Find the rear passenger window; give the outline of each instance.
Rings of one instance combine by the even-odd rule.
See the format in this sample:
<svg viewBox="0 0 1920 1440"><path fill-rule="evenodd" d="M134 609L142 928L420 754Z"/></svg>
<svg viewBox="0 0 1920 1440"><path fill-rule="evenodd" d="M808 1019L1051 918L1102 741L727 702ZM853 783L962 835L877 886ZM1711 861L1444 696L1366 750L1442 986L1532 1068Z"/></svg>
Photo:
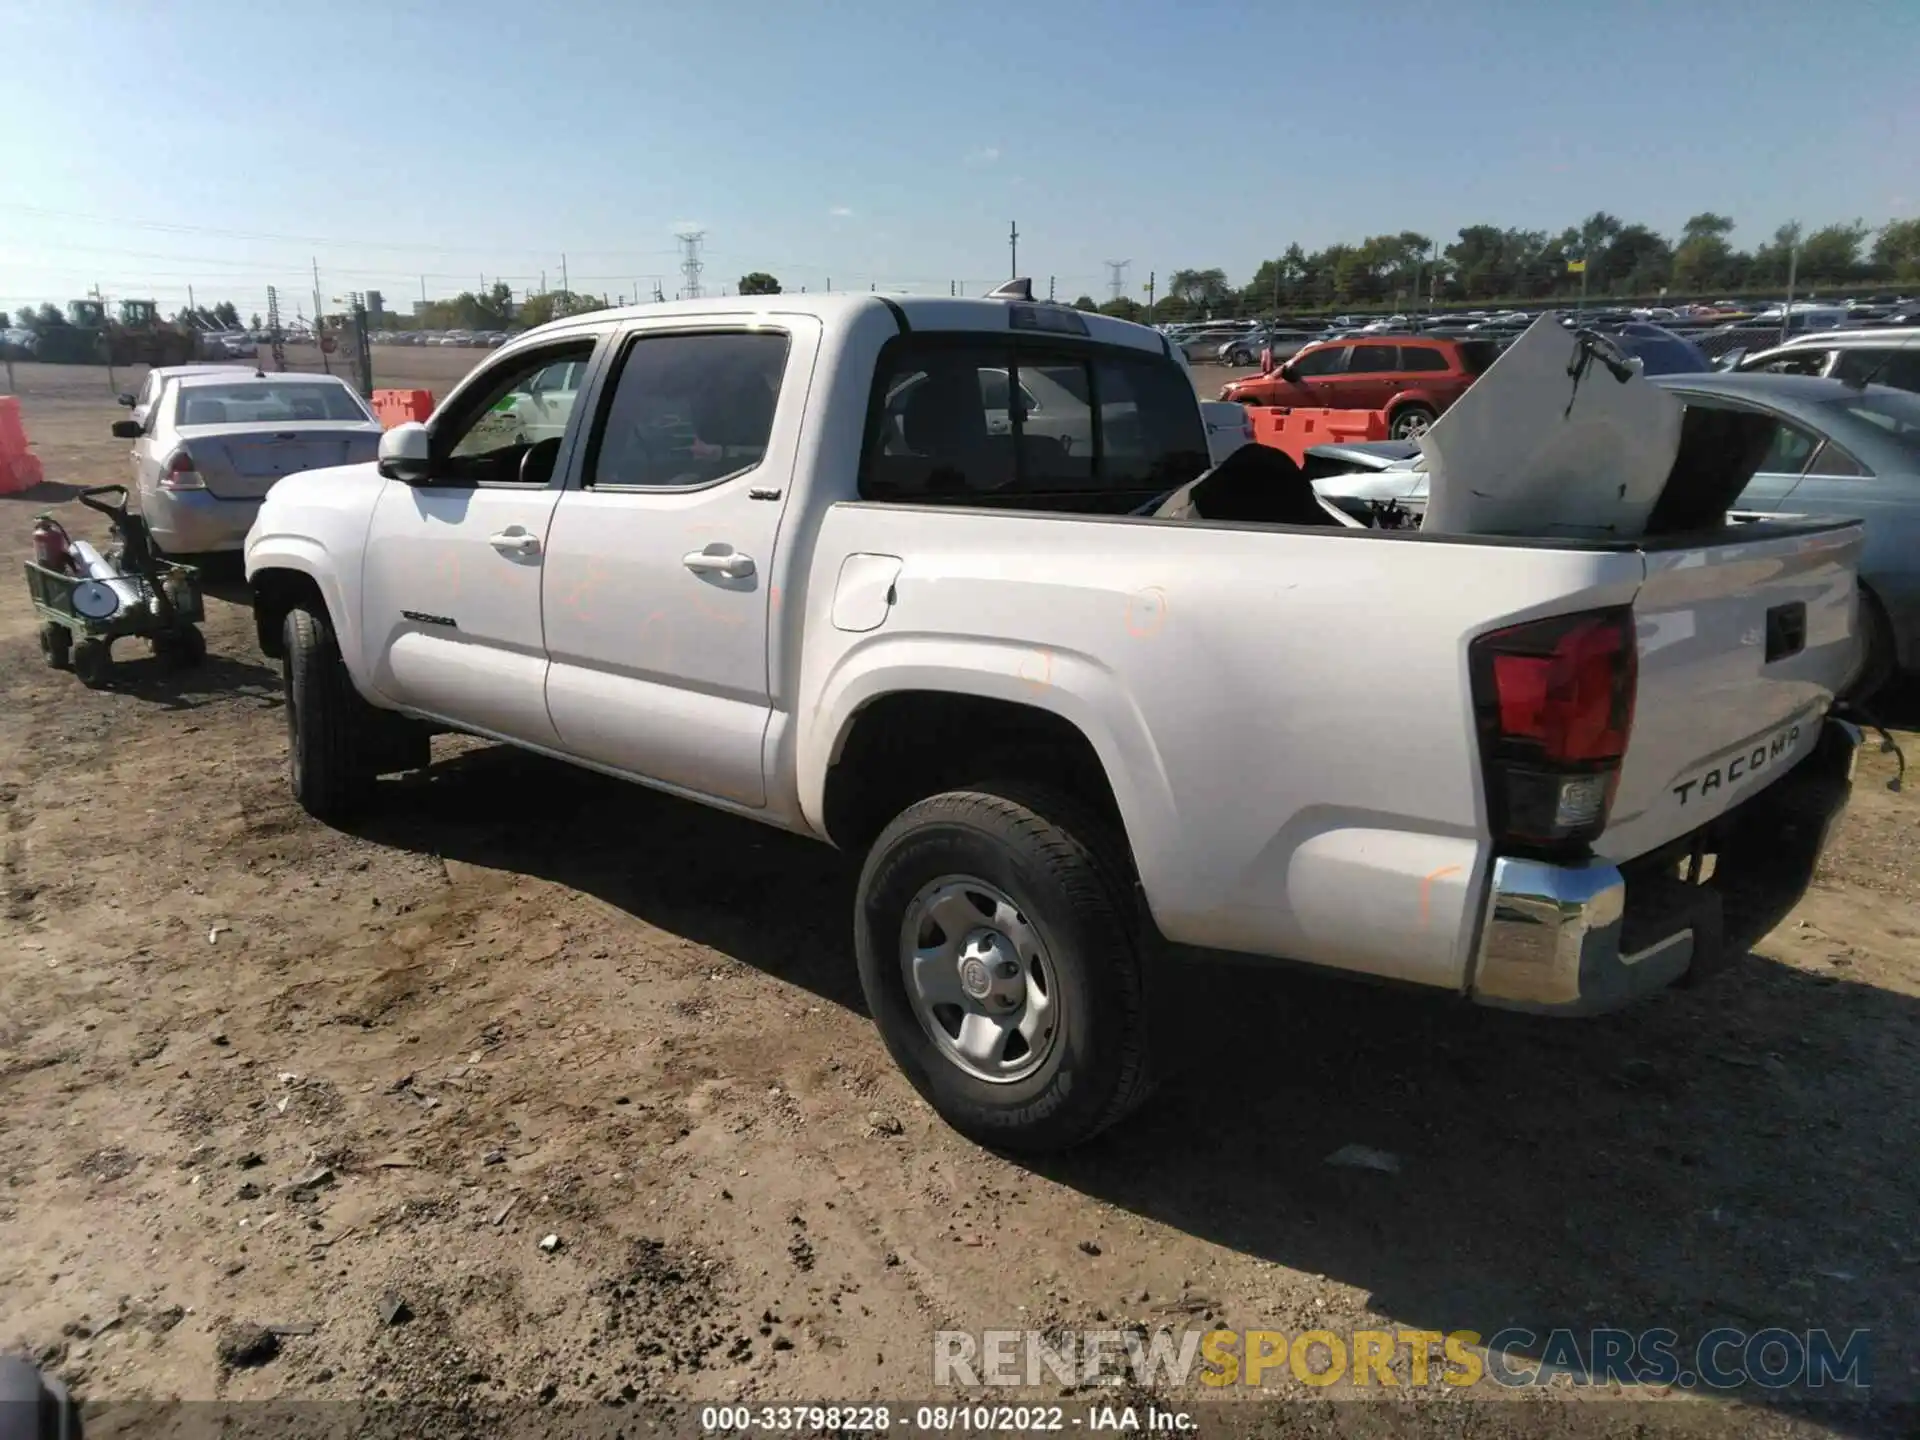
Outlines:
<svg viewBox="0 0 1920 1440"><path fill-rule="evenodd" d="M1369 373L1386 373L1396 370L1397 347L1389 345L1361 344L1353 347L1347 370L1348 374Z"/></svg>
<svg viewBox="0 0 1920 1440"><path fill-rule="evenodd" d="M1757 469L1757 473L1798 475L1804 469L1818 442L1818 437L1808 431L1782 421L1777 426L1772 444Z"/></svg>
<svg viewBox="0 0 1920 1440"><path fill-rule="evenodd" d="M1122 512L1199 474L1207 465L1206 439L1192 385L1178 366L1156 356L1053 352L1035 348L896 341L883 359L859 493L868 499L954 501Z"/></svg>
<svg viewBox="0 0 1920 1440"><path fill-rule="evenodd" d="M787 336L772 331L730 333L641 335L628 344L587 459L585 484L607 487L683 487L707 485L757 467L767 449L788 348Z"/></svg>
<svg viewBox="0 0 1920 1440"><path fill-rule="evenodd" d="M1445 356L1439 350L1425 347L1403 346L1401 350L1401 368L1405 371L1445 371L1448 367Z"/></svg>

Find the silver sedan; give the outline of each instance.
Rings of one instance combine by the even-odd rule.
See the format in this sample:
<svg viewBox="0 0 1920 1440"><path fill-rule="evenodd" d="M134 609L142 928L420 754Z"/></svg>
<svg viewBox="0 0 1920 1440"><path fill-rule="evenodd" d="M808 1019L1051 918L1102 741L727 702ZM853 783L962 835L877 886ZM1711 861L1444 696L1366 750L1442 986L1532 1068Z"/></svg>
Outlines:
<svg viewBox="0 0 1920 1440"><path fill-rule="evenodd" d="M358 395L337 377L202 370L166 374L152 400L131 419L114 422L112 434L133 441L130 457L135 503L162 549L177 556L240 550L262 499L274 483L287 474L375 460L382 427Z"/></svg>

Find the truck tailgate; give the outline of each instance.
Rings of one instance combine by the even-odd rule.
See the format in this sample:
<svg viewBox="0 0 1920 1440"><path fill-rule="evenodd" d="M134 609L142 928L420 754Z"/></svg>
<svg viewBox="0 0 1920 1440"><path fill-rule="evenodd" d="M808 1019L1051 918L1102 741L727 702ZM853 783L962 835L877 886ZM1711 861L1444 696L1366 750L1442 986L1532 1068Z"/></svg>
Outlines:
<svg viewBox="0 0 1920 1440"><path fill-rule="evenodd" d="M1689 548L1650 544L1644 552L1646 577L1634 601L1639 672L1632 726L1608 828L1593 848L1600 857L1617 862L1636 857L1703 825L1773 781L1814 748L1821 716L1857 666L1856 568L1863 537L1859 522L1760 523L1724 542Z"/></svg>

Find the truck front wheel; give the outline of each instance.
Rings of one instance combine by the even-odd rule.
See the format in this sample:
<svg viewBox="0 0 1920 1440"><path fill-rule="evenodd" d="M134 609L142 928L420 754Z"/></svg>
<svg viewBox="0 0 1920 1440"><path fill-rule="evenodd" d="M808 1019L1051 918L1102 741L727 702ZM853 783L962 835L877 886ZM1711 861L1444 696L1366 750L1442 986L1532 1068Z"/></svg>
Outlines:
<svg viewBox="0 0 1920 1440"><path fill-rule="evenodd" d="M283 627L283 673L289 749L289 779L295 801L311 815L326 822L344 818L362 805L371 791L377 768L367 739L377 713L355 690L325 616L297 606L287 613Z"/></svg>
<svg viewBox="0 0 1920 1440"><path fill-rule="evenodd" d="M984 1144L1011 1150L1058 1150L1083 1141L1130 1113L1149 1093L1145 972L1139 928L1132 918L1125 855L1107 822L1067 795L1022 784L989 782L923 799L898 816L875 841L862 871L856 902L856 949L863 992L888 1049L911 1083L955 1129Z"/></svg>

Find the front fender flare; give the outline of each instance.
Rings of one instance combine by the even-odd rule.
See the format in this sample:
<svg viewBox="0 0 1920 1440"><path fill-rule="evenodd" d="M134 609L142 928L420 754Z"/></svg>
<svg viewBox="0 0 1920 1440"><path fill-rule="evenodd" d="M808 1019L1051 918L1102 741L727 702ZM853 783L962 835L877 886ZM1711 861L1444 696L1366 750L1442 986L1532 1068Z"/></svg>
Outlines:
<svg viewBox="0 0 1920 1440"><path fill-rule="evenodd" d="M343 660L352 676L368 675L361 652L361 629L357 606L351 603L341 587L336 566L323 543L303 534L271 533L250 535L246 551L245 571L250 587L258 575L267 571L290 571L307 576L315 583L327 608L328 617Z"/></svg>

